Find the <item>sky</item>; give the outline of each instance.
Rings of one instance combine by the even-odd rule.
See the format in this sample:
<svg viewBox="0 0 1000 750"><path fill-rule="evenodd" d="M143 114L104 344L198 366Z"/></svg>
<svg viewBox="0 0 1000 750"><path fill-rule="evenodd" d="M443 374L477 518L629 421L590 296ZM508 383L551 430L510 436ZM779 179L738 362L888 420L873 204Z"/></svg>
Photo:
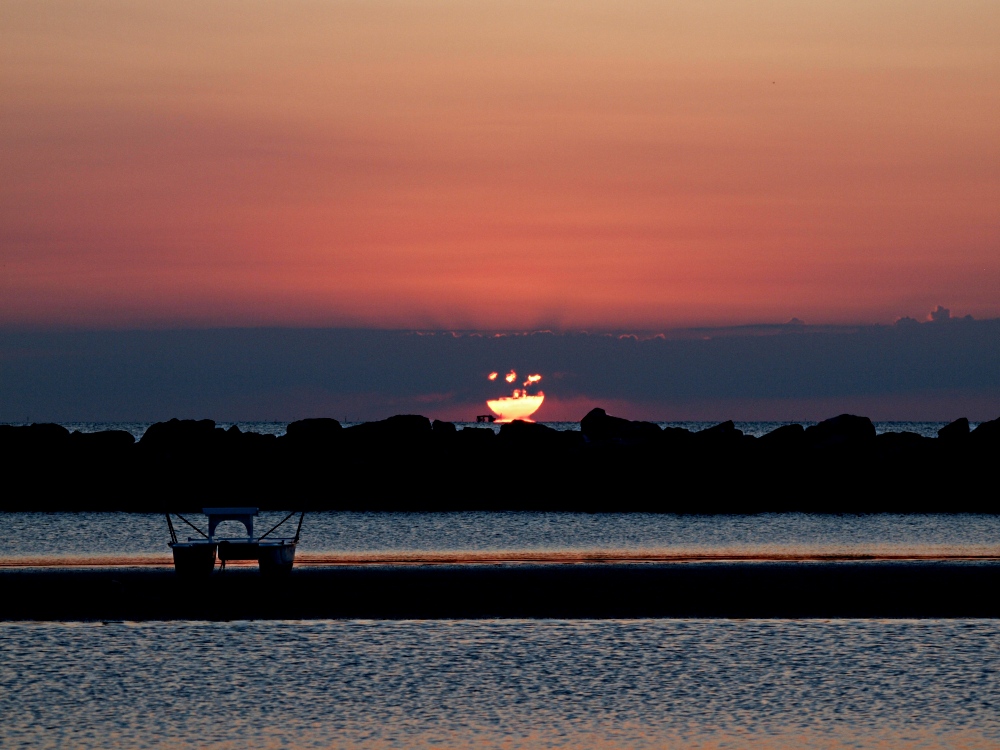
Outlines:
<svg viewBox="0 0 1000 750"><path fill-rule="evenodd" d="M634 419L811 419L851 410L886 419L991 418L1000 414L1000 340L1000 5L993 0L840 0L568 1L522 0L173 0L7 0L0 5L0 420L151 420L178 416L278 420L321 415L370 420L408 411L448 419L469 419L502 394L483 373L538 372L545 397L539 420L577 420L595 405Z"/></svg>
<svg viewBox="0 0 1000 750"><path fill-rule="evenodd" d="M264 328L645 330L786 322L794 316L816 325L886 324L945 305L957 316L1000 317L1000 5L993 0L821 0L560 2L489 0L146 1L7 0L0 5L0 326L11 331Z"/></svg>

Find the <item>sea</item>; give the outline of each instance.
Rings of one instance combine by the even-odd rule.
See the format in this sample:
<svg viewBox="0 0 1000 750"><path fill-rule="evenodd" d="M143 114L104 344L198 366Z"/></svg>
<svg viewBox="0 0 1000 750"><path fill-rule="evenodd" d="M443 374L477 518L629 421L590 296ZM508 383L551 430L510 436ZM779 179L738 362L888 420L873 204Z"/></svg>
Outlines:
<svg viewBox="0 0 1000 750"><path fill-rule="evenodd" d="M1000 621L987 619L843 620L718 619L498 620L336 621L0 622L0 747L9 748L601 748L1000 748ZM772 514L732 516L480 512L407 514L334 512L306 514L297 565L464 564L468 565L571 564L578 561L727 560L900 559L1000 559L1000 515L840 515ZM169 565L168 532L162 515L112 513L0 513L0 587L4 569L59 566L136 567ZM257 519L259 529L278 523L285 516L268 512Z"/></svg>
<svg viewBox="0 0 1000 750"><path fill-rule="evenodd" d="M0 625L0 745L6 748L644 748L945 748L994 749L1000 745L1000 629L995 621L957 620L872 621L706 620L490 620L484 621L323 621L7 623Z"/></svg>

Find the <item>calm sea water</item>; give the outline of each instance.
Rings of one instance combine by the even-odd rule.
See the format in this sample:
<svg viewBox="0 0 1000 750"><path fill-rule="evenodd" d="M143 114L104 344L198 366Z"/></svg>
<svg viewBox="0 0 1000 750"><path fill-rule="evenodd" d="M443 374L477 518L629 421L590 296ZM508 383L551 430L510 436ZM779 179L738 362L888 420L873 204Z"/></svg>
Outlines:
<svg viewBox="0 0 1000 750"><path fill-rule="evenodd" d="M643 555L768 557L826 555L1000 555L1000 515L841 515L773 514L718 516L512 512L393 513L320 512L305 516L299 559L322 561L347 557L452 554L489 559L489 553L549 555L592 553ZM30 558L66 559L95 558L143 559L169 556L168 533L164 516L149 514L98 513L0 513L0 562ZM268 512L258 517L256 529L262 531L281 520L285 514ZM222 524L218 531L244 534L241 526ZM197 513L189 519L204 526L204 517ZM178 523L180 536L194 535Z"/></svg>
<svg viewBox="0 0 1000 750"><path fill-rule="evenodd" d="M71 431L91 432L107 430L121 430L130 431L138 440L152 423L148 422L66 422L62 425ZM936 437L939 429L947 424L946 422L873 422L878 433L907 431L917 433L927 437ZM287 422L217 422L217 426L227 429L235 424L244 432L253 432L264 434L284 435L287 426ZM779 427L794 422L770 422L762 421L744 422L736 421L735 426L746 434L757 436L765 434ZM701 430L713 426L717 422L690 422L655 422L661 427L680 427L695 431ZM559 430L579 430L579 422L549 422L544 424ZM500 431L500 424L485 425L463 422L456 422L459 429L467 426L490 427L495 431ZM801 421L796 423L809 426L816 422ZM352 426L360 423L344 421L344 426ZM17 422L5 422L0 424L28 424ZM979 423L969 423L974 429Z"/></svg>
<svg viewBox="0 0 1000 750"><path fill-rule="evenodd" d="M660 620L592 621L403 621L0 623L0 747L136 748L586 748L991 748L1000 747L1000 620L845 621ZM815 516L802 514L706 517L626 514L484 513L319 513L306 516L301 554L329 560L342 556L461 553L468 556L516 551L555 555L575 550L725 552L748 555L842 551L880 555L909 550L915 554L1000 554L1000 518L991 515ZM14 514L0 514L3 560L115 559L119 564L167 558L163 517L140 514ZM282 516L264 513L260 528Z"/></svg>
<svg viewBox="0 0 1000 750"><path fill-rule="evenodd" d="M1000 745L1000 625L995 621L660 621L230 622L0 624L0 743L3 747L432 748L995 748Z"/></svg>

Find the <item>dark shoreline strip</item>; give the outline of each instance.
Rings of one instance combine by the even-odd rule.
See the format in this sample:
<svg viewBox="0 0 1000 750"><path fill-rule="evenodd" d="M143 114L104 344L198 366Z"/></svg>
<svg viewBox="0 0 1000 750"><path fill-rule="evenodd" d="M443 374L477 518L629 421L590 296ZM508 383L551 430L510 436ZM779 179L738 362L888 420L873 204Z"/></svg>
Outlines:
<svg viewBox="0 0 1000 750"><path fill-rule="evenodd" d="M131 569L0 570L0 621L327 619L626 618L671 617L798 618L1000 618L1000 564L991 562L716 563L607 565L383 566L296 569L287 580L268 581L252 570L233 570L202 581L184 581L171 571Z"/></svg>
<svg viewBox="0 0 1000 750"><path fill-rule="evenodd" d="M776 554L747 555L739 554L629 554L568 554L548 555L543 553L519 555L428 555L372 557L357 556L340 559L332 556L318 556L314 559L306 558L296 564L308 567L395 565L493 565L502 564L547 565L625 565L719 563L725 564L790 562L795 563L828 562L886 562L903 561L938 562L963 561L1000 563L1000 556L993 554L920 555L902 553L898 555L875 553L843 554L839 553L807 555L790 554L786 555Z"/></svg>
<svg viewBox="0 0 1000 750"><path fill-rule="evenodd" d="M295 564L298 569L309 568L415 566L580 565L635 565L708 563L729 564L756 563L929 562L967 562L1000 563L1000 556L997 552L976 554L896 553L846 553L840 552L804 554L762 553L758 554L669 552L653 553L567 551L553 552L473 552L450 553L423 552L355 554L318 553L297 554ZM146 569L174 569L170 555L142 556L97 555L73 557L45 556L0 558L0 570L37 569L44 572L85 568L111 570ZM257 568L257 562L232 562L229 569Z"/></svg>

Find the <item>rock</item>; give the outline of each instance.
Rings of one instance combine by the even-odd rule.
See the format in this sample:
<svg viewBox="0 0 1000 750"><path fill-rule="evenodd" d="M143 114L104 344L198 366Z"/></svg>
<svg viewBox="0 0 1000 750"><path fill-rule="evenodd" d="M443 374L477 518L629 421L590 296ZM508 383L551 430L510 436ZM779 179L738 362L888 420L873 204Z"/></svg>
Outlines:
<svg viewBox="0 0 1000 750"><path fill-rule="evenodd" d="M491 446L496 438L496 433L493 429L487 428L465 427L458 431L456 436L457 440L460 445L475 446Z"/></svg>
<svg viewBox="0 0 1000 750"><path fill-rule="evenodd" d="M227 451L231 453L238 453L242 447L244 434L241 430L238 425L231 425L229 428L224 430L224 441L222 441Z"/></svg>
<svg viewBox="0 0 1000 750"><path fill-rule="evenodd" d="M257 462L272 455L278 444L279 439L276 435L251 432L242 432L237 425L232 425L225 433L225 442L228 458L237 462L244 461ZM317 443L315 447L322 447L327 443ZM302 443L295 445L296 449L302 447ZM281 441L287 440L287 434ZM309 450L308 443L305 450Z"/></svg>
<svg viewBox="0 0 1000 750"><path fill-rule="evenodd" d="M601 408L594 408L580 421L581 431L589 441L608 441L628 433L631 427L629 420L610 416Z"/></svg>
<svg viewBox="0 0 1000 750"><path fill-rule="evenodd" d="M817 448L858 447L868 444L876 437L876 429L869 418L847 414L843 414L809 427L805 430L805 440L810 447Z"/></svg>
<svg viewBox="0 0 1000 750"><path fill-rule="evenodd" d="M90 433L75 431L70 435L70 443L74 449L90 454L105 454L109 455L122 454L130 451L136 442L132 433L122 430L108 430Z"/></svg>
<svg viewBox="0 0 1000 750"><path fill-rule="evenodd" d="M970 436L972 440L979 445L990 444L1000 444L1000 418L994 420L981 423L971 432Z"/></svg>
<svg viewBox="0 0 1000 750"><path fill-rule="evenodd" d="M240 434L240 444L242 447L254 449L273 447L278 441L277 435L249 432Z"/></svg>
<svg viewBox="0 0 1000 750"><path fill-rule="evenodd" d="M159 422L152 425L148 428L138 442L145 447L157 447L163 445L173 445L179 442L188 441L203 441L213 439L215 430L215 422L209 419L199 420L181 420L174 418L166 422Z"/></svg>
<svg viewBox="0 0 1000 750"><path fill-rule="evenodd" d="M216 430L214 420L180 420L175 418L165 422L155 423L149 427L140 439L137 446L142 453L171 458L203 458L217 449L225 447L227 441L224 430Z"/></svg>
<svg viewBox="0 0 1000 750"><path fill-rule="evenodd" d="M733 445L742 441L744 434L742 431L736 428L732 419L709 428L693 433L693 438L700 444L724 445L722 444Z"/></svg>
<svg viewBox="0 0 1000 750"><path fill-rule="evenodd" d="M435 419L432 423L432 432L436 435L444 436L449 435L454 435L458 432L455 424Z"/></svg>
<svg viewBox="0 0 1000 750"><path fill-rule="evenodd" d="M339 443L343 434L343 428L338 420L330 418L312 418L292 422L287 426L284 438L287 444L294 447L311 448L325 447Z"/></svg>
<svg viewBox="0 0 1000 750"><path fill-rule="evenodd" d="M62 444L70 435L69 431L64 427L58 424L50 423L36 423L23 428L26 432L28 439L39 443L58 444Z"/></svg>
<svg viewBox="0 0 1000 750"><path fill-rule="evenodd" d="M593 408L580 422L582 434L588 442L597 443L606 443L611 442L630 445L647 443L659 441L663 434L659 426L651 422L633 421L608 415L603 408Z"/></svg>
<svg viewBox="0 0 1000 750"><path fill-rule="evenodd" d="M446 449L456 444L458 431L456 425L453 423L435 419L431 425L431 432L432 440L439 449Z"/></svg>
<svg viewBox="0 0 1000 750"><path fill-rule="evenodd" d="M353 441L398 443L408 441L419 443L429 438L432 433L432 426L429 418L419 415L397 415L384 420L360 424L343 429L345 436Z"/></svg>
<svg viewBox="0 0 1000 750"><path fill-rule="evenodd" d="M695 433L685 428L673 427L666 427L662 429L661 442L666 446L672 448L681 448L690 443Z"/></svg>
<svg viewBox="0 0 1000 750"><path fill-rule="evenodd" d="M37 423L32 425L14 426L6 425L0 426L0 451L17 456L30 456L34 458L51 458L62 453L70 447L70 434L68 430L60 425L49 423Z"/></svg>
<svg viewBox="0 0 1000 750"><path fill-rule="evenodd" d="M581 433L574 431L560 431L546 425L518 420L503 424L498 435L498 443L505 447L532 451L548 449L556 450L576 444L581 438Z"/></svg>
<svg viewBox="0 0 1000 750"><path fill-rule="evenodd" d="M948 424L937 432L938 438L942 440L949 441L963 440L968 438L970 431L969 419L963 417Z"/></svg>
<svg viewBox="0 0 1000 750"><path fill-rule="evenodd" d="M68 439L70 433L66 428L54 423L33 423L35 424L18 426L8 425L0 425L0 439L23 444L52 445L61 444Z"/></svg>
<svg viewBox="0 0 1000 750"><path fill-rule="evenodd" d="M777 428L765 434L758 439L759 444L768 448L794 448L803 446L805 443L805 428L800 424L788 424Z"/></svg>
<svg viewBox="0 0 1000 750"><path fill-rule="evenodd" d="M933 440L913 432L904 431L902 432L888 432L876 436L875 444L880 454L894 456L917 455L929 447Z"/></svg>

